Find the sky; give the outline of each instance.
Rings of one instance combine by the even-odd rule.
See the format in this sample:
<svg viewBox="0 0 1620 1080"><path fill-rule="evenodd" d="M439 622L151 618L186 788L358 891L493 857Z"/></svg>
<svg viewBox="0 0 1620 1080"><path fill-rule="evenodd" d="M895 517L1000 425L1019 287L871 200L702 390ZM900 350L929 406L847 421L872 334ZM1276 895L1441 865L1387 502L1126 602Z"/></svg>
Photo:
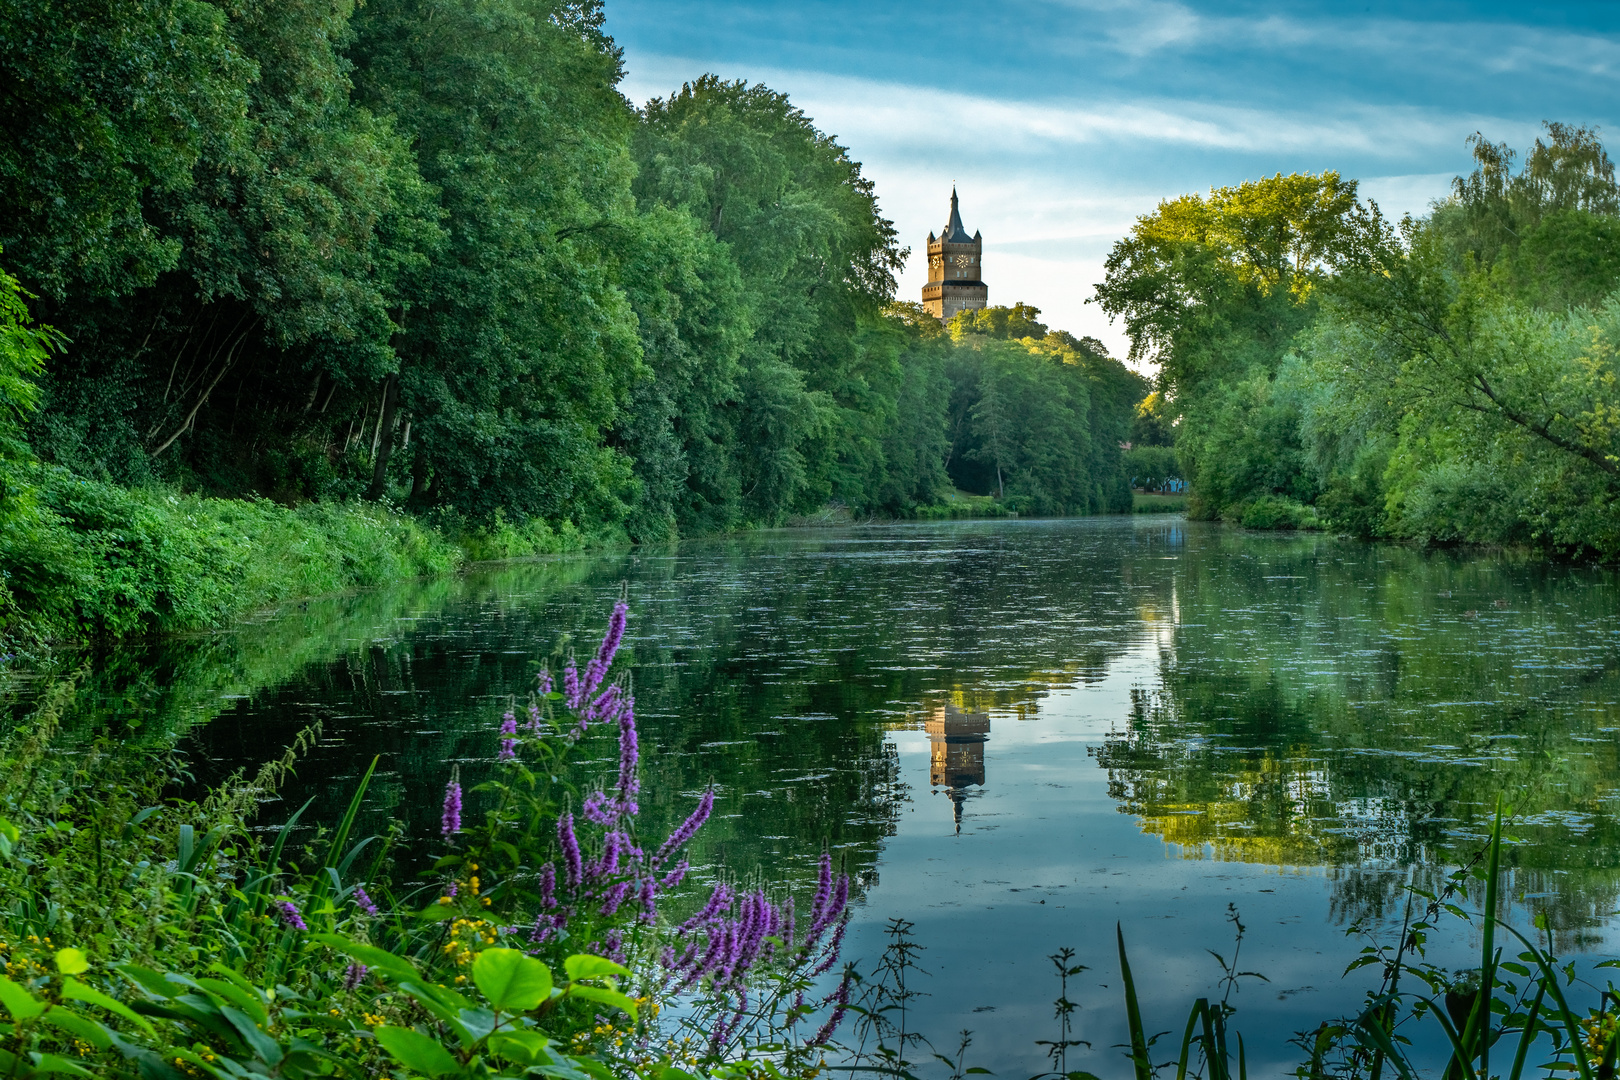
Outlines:
<svg viewBox="0 0 1620 1080"><path fill-rule="evenodd" d="M1338 170L1390 214L1421 213L1471 166L1466 140L1474 131L1521 149L1532 143L1545 119L1613 128L1620 99L1620 4L1341 3L1252 5L1143 0L984 0L950 3L877 0L607 0L607 28L626 52L625 94L638 105L706 72L765 84L782 92L861 162L911 255L900 279L899 298L917 299L926 276L925 238L944 224L954 183L968 231L982 231L991 304L1032 303L1052 326L1100 338L1122 358L1128 343L1090 298L1112 244L1162 199L1282 172Z"/></svg>

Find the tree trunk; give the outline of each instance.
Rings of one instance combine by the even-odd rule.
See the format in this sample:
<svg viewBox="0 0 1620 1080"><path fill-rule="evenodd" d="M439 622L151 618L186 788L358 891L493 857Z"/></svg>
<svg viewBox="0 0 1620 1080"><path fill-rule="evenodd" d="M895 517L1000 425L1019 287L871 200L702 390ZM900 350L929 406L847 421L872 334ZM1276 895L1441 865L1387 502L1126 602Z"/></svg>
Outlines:
<svg viewBox="0 0 1620 1080"><path fill-rule="evenodd" d="M377 430L377 436L374 440L373 475L367 498L375 501L381 498L385 492L386 480L386 471L394 446L393 428L397 418L398 402L398 375L392 375L385 379L382 408Z"/></svg>

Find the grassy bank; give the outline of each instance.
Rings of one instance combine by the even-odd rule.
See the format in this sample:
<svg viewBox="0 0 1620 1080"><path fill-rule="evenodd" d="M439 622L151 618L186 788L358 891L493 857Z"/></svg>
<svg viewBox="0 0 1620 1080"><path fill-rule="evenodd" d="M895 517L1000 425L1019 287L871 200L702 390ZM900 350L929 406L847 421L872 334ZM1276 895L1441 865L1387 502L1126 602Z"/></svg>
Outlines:
<svg viewBox="0 0 1620 1080"><path fill-rule="evenodd" d="M77 645L217 627L254 610L288 600L366 588L453 571L469 563L575 551L624 541L621 533L584 532L566 521L557 529L539 518L518 525L497 514L493 523L474 529L437 528L377 503L358 501L311 503L293 509L264 499L211 498L162 487L135 488L81 478L61 469L37 466L29 470L26 508L0 528L0 653L35 652L50 646Z"/></svg>
<svg viewBox="0 0 1620 1080"><path fill-rule="evenodd" d="M1181 494L1169 494L1133 492L1133 512L1138 514L1151 513L1177 513L1186 511L1187 497Z"/></svg>
<svg viewBox="0 0 1620 1080"><path fill-rule="evenodd" d="M933 505L918 507L913 515L919 520L941 520L983 518L1017 517L1018 513L1005 503L989 495L974 495L957 489L949 500Z"/></svg>

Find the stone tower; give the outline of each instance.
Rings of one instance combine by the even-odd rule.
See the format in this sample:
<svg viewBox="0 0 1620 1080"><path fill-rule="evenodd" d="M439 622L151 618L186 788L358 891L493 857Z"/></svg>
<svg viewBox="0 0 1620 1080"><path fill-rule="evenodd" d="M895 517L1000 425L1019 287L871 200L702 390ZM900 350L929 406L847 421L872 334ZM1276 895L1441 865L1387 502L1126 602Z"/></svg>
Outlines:
<svg viewBox="0 0 1620 1080"><path fill-rule="evenodd" d="M966 232L959 214L957 194L953 186L949 221L938 239L930 232L927 245L929 264L928 280L922 291L923 307L940 320L948 320L959 311L983 309L987 306L988 289L982 278L982 238L977 232L970 237Z"/></svg>

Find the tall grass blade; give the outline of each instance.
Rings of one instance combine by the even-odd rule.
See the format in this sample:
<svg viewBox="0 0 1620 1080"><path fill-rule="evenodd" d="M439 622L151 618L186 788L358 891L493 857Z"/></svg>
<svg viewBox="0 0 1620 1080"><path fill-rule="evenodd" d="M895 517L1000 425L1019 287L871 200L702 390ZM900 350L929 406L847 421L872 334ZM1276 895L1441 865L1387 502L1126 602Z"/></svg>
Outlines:
<svg viewBox="0 0 1620 1080"><path fill-rule="evenodd" d="M1492 1040L1492 1005L1496 982L1496 963L1498 958L1495 946L1495 935L1503 810L1499 795L1488 849L1480 973L1480 987L1469 1026L1472 1039L1467 1041L1470 1050L1477 1053L1480 1075L1489 1076L1489 1051Z"/></svg>
<svg viewBox="0 0 1620 1080"><path fill-rule="evenodd" d="M1546 990L1545 984L1541 983L1527 1012L1523 1031L1508 1080L1520 1080L1528 1052L1537 1035L1539 1014Z"/></svg>
<svg viewBox="0 0 1620 1080"><path fill-rule="evenodd" d="M322 866L328 868L337 863L347 843L367 789L381 755L376 755L372 760L356 789L323 858ZM311 907L326 895L328 883L326 875L322 874L317 876L311 892Z"/></svg>
<svg viewBox="0 0 1620 1080"><path fill-rule="evenodd" d="M1186 1080L1191 1058L1191 1046L1201 1013L1208 1008L1207 999L1200 998L1195 1003L1189 1014L1181 1046L1177 1069L1176 1080Z"/></svg>
<svg viewBox="0 0 1620 1080"><path fill-rule="evenodd" d="M1153 1071L1134 982L1128 960L1121 925L1116 922L1116 932L1130 1036L1131 1055L1136 1080L1153 1080Z"/></svg>

